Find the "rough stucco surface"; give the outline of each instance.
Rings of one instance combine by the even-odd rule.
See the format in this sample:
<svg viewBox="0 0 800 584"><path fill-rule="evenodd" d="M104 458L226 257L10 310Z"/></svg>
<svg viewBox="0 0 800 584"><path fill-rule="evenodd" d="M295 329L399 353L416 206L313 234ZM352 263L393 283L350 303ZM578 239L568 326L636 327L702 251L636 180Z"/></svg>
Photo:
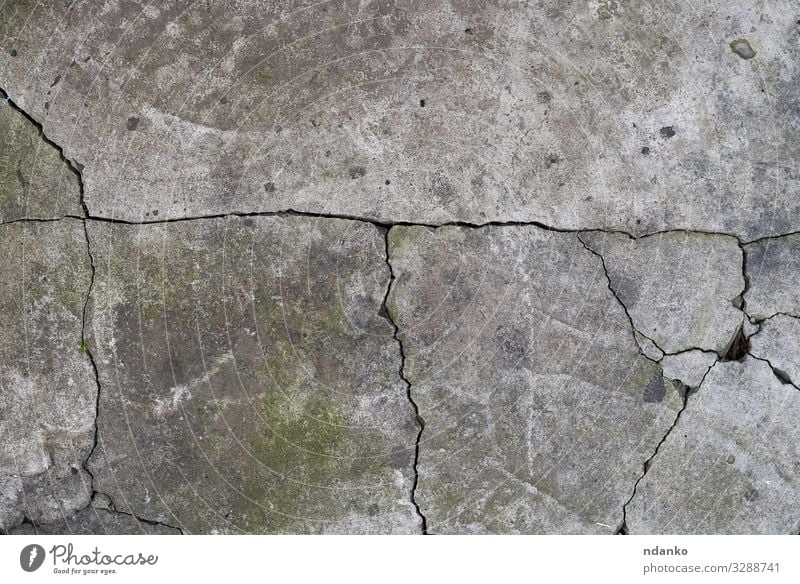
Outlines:
<svg viewBox="0 0 800 584"><path fill-rule="evenodd" d="M506 1L187 2L45 2L0 0L0 485L0 532L16 533L799 533L798 441L800 310L800 90L800 10L789 0L743 3Z"/></svg>

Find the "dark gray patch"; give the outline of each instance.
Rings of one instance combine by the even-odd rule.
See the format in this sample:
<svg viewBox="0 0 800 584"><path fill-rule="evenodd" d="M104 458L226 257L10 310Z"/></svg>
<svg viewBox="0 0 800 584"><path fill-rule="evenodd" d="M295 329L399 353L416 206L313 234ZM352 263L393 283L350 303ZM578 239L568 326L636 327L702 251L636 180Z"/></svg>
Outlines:
<svg viewBox="0 0 800 584"><path fill-rule="evenodd" d="M733 464L735 461L736 460L734 455L732 454L731 454L726 458L726 462L729 464Z"/></svg>
<svg viewBox="0 0 800 584"><path fill-rule="evenodd" d="M127 119L126 126L127 130L131 131L135 131L138 127L140 119L132 116Z"/></svg>
<svg viewBox="0 0 800 584"><path fill-rule="evenodd" d="M665 126L661 128L660 128L659 132L661 136L665 138L669 138L674 137L676 133L673 127L674 126Z"/></svg>
<svg viewBox="0 0 800 584"><path fill-rule="evenodd" d="M546 91L542 91L542 92L537 93L536 98L538 103L542 104L546 104L550 102L552 98L552 97L550 93Z"/></svg>
<svg viewBox="0 0 800 584"><path fill-rule="evenodd" d="M748 485L748 486L745 492L745 501L752 502L758 499L760 495L757 489L752 485Z"/></svg>
<svg viewBox="0 0 800 584"><path fill-rule="evenodd" d="M643 401L646 403L657 403L662 402L666 394L666 390L662 376L655 376L651 380L644 390L643 395Z"/></svg>
<svg viewBox="0 0 800 584"><path fill-rule="evenodd" d="M729 45L733 52L737 55L743 59L748 60L754 58L756 55L756 53L752 47L746 39L736 39L729 44Z"/></svg>
<svg viewBox="0 0 800 584"><path fill-rule="evenodd" d="M349 175L351 179L356 179L366 176L367 172L366 168L362 166L353 166L349 168Z"/></svg>
<svg viewBox="0 0 800 584"><path fill-rule="evenodd" d="M266 182L264 185L264 189L266 193L270 194L275 192L276 188L273 182Z"/></svg>

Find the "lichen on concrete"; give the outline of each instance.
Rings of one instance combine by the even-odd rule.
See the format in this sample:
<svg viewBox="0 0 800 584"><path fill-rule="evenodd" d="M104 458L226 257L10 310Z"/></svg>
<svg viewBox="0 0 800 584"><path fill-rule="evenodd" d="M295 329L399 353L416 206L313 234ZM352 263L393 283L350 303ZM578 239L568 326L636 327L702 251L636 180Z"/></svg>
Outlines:
<svg viewBox="0 0 800 584"><path fill-rule="evenodd" d="M76 219L50 223L18 223L0 227L0 384L0 530L7 530L27 520L36 523L53 523L87 505L92 494L91 477L83 467L93 447L96 392L95 380L88 356L79 349L82 338L82 313L91 277L91 272L82 223Z"/></svg>
<svg viewBox="0 0 800 584"><path fill-rule="evenodd" d="M418 532L420 520L409 498L416 431L404 388L395 374L400 365L390 324L379 314L390 275L383 259L383 234L369 224L329 219L233 218L143 226L89 222L88 229L96 270L88 323L103 390L100 401L99 446L89 463L98 491L110 494L118 510L180 527L191 533L376 532Z"/></svg>

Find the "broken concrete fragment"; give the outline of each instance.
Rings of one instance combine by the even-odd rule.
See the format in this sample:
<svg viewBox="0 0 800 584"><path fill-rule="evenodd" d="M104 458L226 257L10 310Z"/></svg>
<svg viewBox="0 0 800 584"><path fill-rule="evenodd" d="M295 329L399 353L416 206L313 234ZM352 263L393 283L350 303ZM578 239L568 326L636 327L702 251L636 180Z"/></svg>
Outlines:
<svg viewBox="0 0 800 584"><path fill-rule="evenodd" d="M108 494L119 511L175 526L192 533L420 533L422 523L411 501L416 424L400 375L400 352L390 323L380 314L390 277L383 234L371 224L341 220L301 218L236 217L139 226L88 222L96 273L88 322L103 392L100 399L99 444L90 462L97 490Z"/></svg>
<svg viewBox="0 0 800 584"><path fill-rule="evenodd" d="M441 228L395 227L389 231L390 259L396 279L387 302L404 347L404 373L424 423L418 464L419 478L416 497L431 533L614 533L623 522L622 509L646 461L674 420L683 402L677 383L662 378L659 366L640 354L627 317L609 289L601 263L574 235L555 233L532 227Z"/></svg>
<svg viewBox="0 0 800 584"><path fill-rule="evenodd" d="M91 478L82 467L94 444L96 389L95 380L88 356L81 350L83 309L91 281L91 268L83 226L80 220L64 220L50 223L18 223L0 226L0 390L0 529L9 530L26 518L34 522L51 523L88 505L91 494Z"/></svg>
<svg viewBox="0 0 800 584"><path fill-rule="evenodd" d="M747 257L746 267L749 280L749 289L744 296L746 312L754 319L762 320L779 313L800 316L800 234L794 234L783 237L764 240L743 246Z"/></svg>
<svg viewBox="0 0 800 584"><path fill-rule="evenodd" d="M753 356L768 360L776 374L784 380L800 387L800 319L784 315L777 315L764 321L759 332L750 338L750 352Z"/></svg>
<svg viewBox="0 0 800 584"><path fill-rule="evenodd" d="M665 377L680 381L690 387L698 387L711 366L715 363L718 358L716 353L705 351L695 349L672 355L666 355L660 363Z"/></svg>
<svg viewBox="0 0 800 584"><path fill-rule="evenodd" d="M537 221L562 228L618 229L638 234L678 228L730 233L749 239L800 230L800 189L798 123L796 0L773 0L768 9L717 2L688 6L680 0L638 4L633 10L597 10L595 2L548 3L468 2L368 2L348 0L287 8L283 2L160 2L157 6L113 0L92 3L14 2L3 12L0 36L20 51L16 58L0 58L0 82L72 158L85 164L86 203L94 215L137 221L170 218L291 209L394 221L439 222ZM742 67L722 40L751 29L759 47L759 67ZM639 154L644 143L651 146L648 157Z"/></svg>
<svg viewBox="0 0 800 584"><path fill-rule="evenodd" d="M685 533L692 534L784 534L797 533L800 523L797 510L800 503L800 470L797 463L800 456L796 436L796 421L800 415L800 392L790 385L782 384L773 374L768 364L748 356L738 362L719 363L713 367L696 393L689 396L687 407L659 450L627 509L627 524L631 534Z"/></svg>
<svg viewBox="0 0 800 584"><path fill-rule="evenodd" d="M91 535L95 534L116 535L137 535L141 534L164 535L180 535L180 530L163 525L144 522L130 515L97 508L90 506L72 515L66 516L61 520L50 524L35 524L27 523L9 531L9 535Z"/></svg>
<svg viewBox="0 0 800 584"><path fill-rule="evenodd" d="M82 216L83 212L80 200L80 189L78 176L61 157L61 153L43 138L38 128L20 112L15 110L9 102L2 98L0 93L0 167L0 224L25 218L47 219L63 217L67 215Z"/></svg>
<svg viewBox="0 0 800 584"><path fill-rule="evenodd" d="M746 340L748 339L758 332L760 329L760 324L756 324L751 322L749 318L745 318L743 321L742 333Z"/></svg>
<svg viewBox="0 0 800 584"><path fill-rule="evenodd" d="M602 256L614 292L626 308L636 329L651 339L666 353L676 353L695 348L723 353L742 324L743 314L733 304L744 288L741 250L734 238L696 233L671 232L635 239L619 234L593 232L580 235L580 239L591 249Z"/></svg>

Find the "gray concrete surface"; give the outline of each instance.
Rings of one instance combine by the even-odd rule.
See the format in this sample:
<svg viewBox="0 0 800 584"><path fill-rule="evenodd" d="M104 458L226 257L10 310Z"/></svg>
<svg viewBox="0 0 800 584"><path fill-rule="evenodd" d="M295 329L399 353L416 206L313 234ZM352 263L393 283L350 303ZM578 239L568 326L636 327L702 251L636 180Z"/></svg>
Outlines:
<svg viewBox="0 0 800 584"><path fill-rule="evenodd" d="M188 2L0 0L0 523L0 532L27 533L799 533L796 436L800 291L800 97L800 9L788 0L743 3L509 1Z"/></svg>

